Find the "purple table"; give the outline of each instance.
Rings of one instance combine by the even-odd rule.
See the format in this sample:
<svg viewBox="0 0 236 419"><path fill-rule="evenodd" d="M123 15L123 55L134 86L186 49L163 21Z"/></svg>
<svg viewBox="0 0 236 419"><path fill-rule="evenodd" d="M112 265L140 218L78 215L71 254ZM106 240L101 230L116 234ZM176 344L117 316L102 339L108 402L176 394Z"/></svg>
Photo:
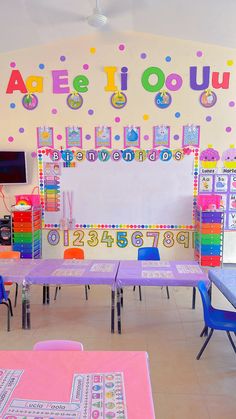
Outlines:
<svg viewBox="0 0 236 419"><path fill-rule="evenodd" d="M116 278L119 265L119 261L105 260L87 260L65 259L48 259L41 261L40 265L31 270L25 277L26 283L26 293L28 296L28 307L26 319L24 326L26 329L30 328L29 290L29 286L33 284L52 285L89 285L93 284L98 285L111 285L111 332L114 333L114 322L115 300Z"/></svg>
<svg viewBox="0 0 236 419"><path fill-rule="evenodd" d="M236 307L236 269L229 268L223 269L222 269L216 268L218 269L214 269L210 270L208 274L210 279L217 287L223 294L234 307L235 309Z"/></svg>
<svg viewBox="0 0 236 419"><path fill-rule="evenodd" d="M121 304L120 292L123 287L128 286L190 286L194 288L194 290L200 280L202 280L206 283L208 288L210 286L210 282L206 274L202 270L198 263L193 261L137 261L121 261L116 281L117 291L117 311L118 333L121 333L121 312L120 308Z"/></svg>

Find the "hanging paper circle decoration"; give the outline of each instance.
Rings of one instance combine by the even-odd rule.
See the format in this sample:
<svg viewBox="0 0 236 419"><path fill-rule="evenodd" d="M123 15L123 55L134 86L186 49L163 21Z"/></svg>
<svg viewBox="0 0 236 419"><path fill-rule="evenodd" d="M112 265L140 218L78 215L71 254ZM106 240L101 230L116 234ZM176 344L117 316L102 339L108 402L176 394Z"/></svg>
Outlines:
<svg viewBox="0 0 236 419"><path fill-rule="evenodd" d="M30 110L34 110L38 105L38 99L36 95L34 94L29 93L25 95L24 95L22 99L22 104L25 109Z"/></svg>
<svg viewBox="0 0 236 419"><path fill-rule="evenodd" d="M158 108L163 109L168 108L170 105L172 101L172 99L170 93L166 92L162 92L160 91L155 97L155 103Z"/></svg>
<svg viewBox="0 0 236 419"><path fill-rule="evenodd" d="M127 98L125 94L123 92L119 91L117 92L115 92L111 97L111 103L114 108L119 109L123 108L126 104L127 102Z"/></svg>
<svg viewBox="0 0 236 419"><path fill-rule="evenodd" d="M209 90L205 90L205 91L201 93L199 100L200 100L200 104L204 107L208 108L212 107L216 104L217 98L216 94L213 91Z"/></svg>
<svg viewBox="0 0 236 419"><path fill-rule="evenodd" d="M79 109L82 105L83 103L83 99L81 95L77 93L72 93L68 95L67 100L67 104L71 109L75 110Z"/></svg>

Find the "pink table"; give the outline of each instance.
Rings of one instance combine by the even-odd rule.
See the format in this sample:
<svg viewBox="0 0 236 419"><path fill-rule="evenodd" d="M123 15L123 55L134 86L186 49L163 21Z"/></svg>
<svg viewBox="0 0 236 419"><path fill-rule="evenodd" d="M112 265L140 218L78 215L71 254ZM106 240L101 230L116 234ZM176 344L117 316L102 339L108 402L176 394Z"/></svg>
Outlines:
<svg viewBox="0 0 236 419"><path fill-rule="evenodd" d="M194 306L195 304L195 288L200 280L204 281L209 288L210 282L206 274L202 270L198 263L194 261L137 261L121 261L116 281L117 291L117 309L118 331L121 334L121 313L120 308L121 304L121 300L120 296L122 288L126 286L191 286L194 290Z"/></svg>
<svg viewBox="0 0 236 419"><path fill-rule="evenodd" d="M75 373L90 373L123 372L128 419L155 419L149 373L147 352L74 352L62 351L57 352L51 351L1 351L0 362L0 368L11 369L25 369L19 383L12 394L11 399L19 398L22 399L69 402L73 375Z"/></svg>

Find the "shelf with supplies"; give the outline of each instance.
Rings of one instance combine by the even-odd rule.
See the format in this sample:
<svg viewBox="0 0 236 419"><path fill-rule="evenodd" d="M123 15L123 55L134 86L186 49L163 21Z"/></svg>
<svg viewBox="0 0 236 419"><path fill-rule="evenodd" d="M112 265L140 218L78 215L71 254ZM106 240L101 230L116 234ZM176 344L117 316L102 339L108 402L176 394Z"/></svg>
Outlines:
<svg viewBox="0 0 236 419"><path fill-rule="evenodd" d="M222 265L223 259L223 252L224 230L224 208L214 209L203 209L199 206L197 206L195 212L195 248L194 252L195 260L197 260L201 266L218 267Z"/></svg>
<svg viewBox="0 0 236 419"><path fill-rule="evenodd" d="M13 250L21 252L21 258L26 258L37 259L41 258L42 252L42 214L41 207L40 206L34 207L28 210L12 210L12 246Z"/></svg>

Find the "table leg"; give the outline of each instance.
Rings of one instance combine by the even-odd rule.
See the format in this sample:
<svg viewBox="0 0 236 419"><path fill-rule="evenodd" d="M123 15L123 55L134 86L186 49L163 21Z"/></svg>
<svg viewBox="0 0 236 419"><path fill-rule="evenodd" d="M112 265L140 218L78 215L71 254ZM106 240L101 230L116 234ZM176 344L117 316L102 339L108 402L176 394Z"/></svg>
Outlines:
<svg viewBox="0 0 236 419"><path fill-rule="evenodd" d="M114 327L115 311L115 292L113 289L111 292L111 333L114 333Z"/></svg>
<svg viewBox="0 0 236 419"><path fill-rule="evenodd" d="M46 304L49 305L50 303L50 288L48 284L46 287Z"/></svg>
<svg viewBox="0 0 236 419"><path fill-rule="evenodd" d="M118 333L121 334L121 307L120 294L120 290L121 289L117 288L117 319Z"/></svg>
<svg viewBox="0 0 236 419"><path fill-rule="evenodd" d="M192 302L192 309L195 309L196 297L196 287L193 287L193 291Z"/></svg>
<svg viewBox="0 0 236 419"><path fill-rule="evenodd" d="M47 304L46 303L46 287L47 286L43 285L43 305Z"/></svg>
<svg viewBox="0 0 236 419"><path fill-rule="evenodd" d="M30 305L30 285L25 281L23 281L22 290L22 328L26 330L31 328L31 324Z"/></svg>

